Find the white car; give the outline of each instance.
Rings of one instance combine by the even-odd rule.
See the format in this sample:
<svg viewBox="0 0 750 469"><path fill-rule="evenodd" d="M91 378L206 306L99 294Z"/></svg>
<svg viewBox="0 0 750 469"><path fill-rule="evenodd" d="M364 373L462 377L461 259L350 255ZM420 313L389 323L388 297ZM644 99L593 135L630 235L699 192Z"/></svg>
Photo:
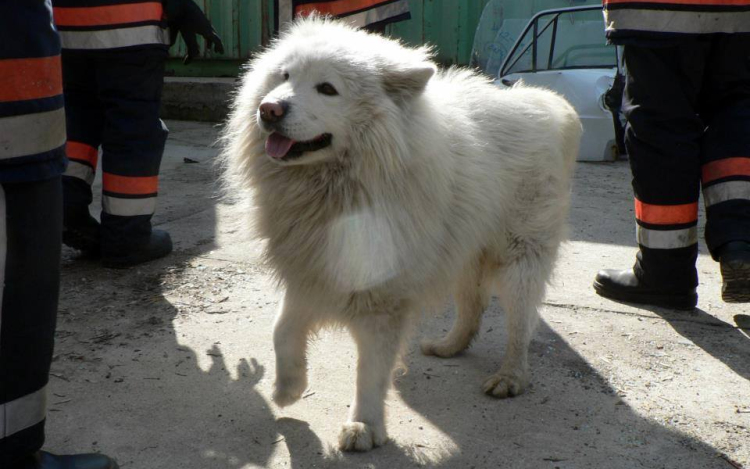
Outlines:
<svg viewBox="0 0 750 469"><path fill-rule="evenodd" d="M584 129L578 161L613 161L624 151L622 143L622 127L619 111L623 83L619 68L618 51L616 47L606 43L601 5L546 10L536 14L528 23L502 62L496 75L496 85L503 87L513 86L519 79L530 85L546 87L564 95L578 112ZM478 30L477 34L487 36L487 31Z"/></svg>

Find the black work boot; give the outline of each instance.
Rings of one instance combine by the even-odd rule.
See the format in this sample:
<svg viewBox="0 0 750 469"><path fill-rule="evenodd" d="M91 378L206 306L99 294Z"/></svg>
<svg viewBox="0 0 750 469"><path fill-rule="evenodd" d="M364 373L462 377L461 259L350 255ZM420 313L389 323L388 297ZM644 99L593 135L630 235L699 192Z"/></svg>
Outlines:
<svg viewBox="0 0 750 469"><path fill-rule="evenodd" d="M154 229L151 233L150 237L141 243L119 248L115 250L109 250L104 246L102 252L102 261L104 266L110 268L123 269L161 258L171 253L173 248L171 238L168 232Z"/></svg>
<svg viewBox="0 0 750 469"><path fill-rule="evenodd" d="M595 290L599 295L610 299L639 304L651 305L682 310L693 309L697 303L697 294L695 288L682 290L666 290L645 285L635 274L631 268L626 270L602 270L597 274L593 285Z"/></svg>
<svg viewBox="0 0 750 469"><path fill-rule="evenodd" d="M734 303L743 303L750 302L750 243L742 241L733 241L723 245L718 251L718 256L723 281L722 290L722 298L725 302Z"/></svg>
<svg viewBox="0 0 750 469"><path fill-rule="evenodd" d="M77 207L65 206L63 212L63 225L62 240L65 245L78 250L88 256L92 256L96 257L100 254L101 246L101 231L99 222L94 218L90 214L87 207Z"/></svg>
<svg viewBox="0 0 750 469"><path fill-rule="evenodd" d="M119 469L118 464L112 459L105 455L99 454L55 455L44 451L37 451L29 460L24 462L19 469Z"/></svg>

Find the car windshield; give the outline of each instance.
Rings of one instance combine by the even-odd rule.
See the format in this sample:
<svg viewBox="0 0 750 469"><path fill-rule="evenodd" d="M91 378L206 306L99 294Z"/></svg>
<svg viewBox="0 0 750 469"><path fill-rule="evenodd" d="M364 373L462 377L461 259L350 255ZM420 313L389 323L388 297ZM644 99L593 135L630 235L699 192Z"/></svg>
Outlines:
<svg viewBox="0 0 750 469"><path fill-rule="evenodd" d="M615 68L617 63L616 48L606 43L601 5L579 7L551 10L539 13L530 22L523 20L524 26L519 25L517 20L511 24L510 18L493 19L493 16L504 15L502 9L494 10L491 3L486 7L476 35L472 59L474 65L489 75L497 77L513 73L568 69L593 68ZM512 36L513 46L508 45Z"/></svg>

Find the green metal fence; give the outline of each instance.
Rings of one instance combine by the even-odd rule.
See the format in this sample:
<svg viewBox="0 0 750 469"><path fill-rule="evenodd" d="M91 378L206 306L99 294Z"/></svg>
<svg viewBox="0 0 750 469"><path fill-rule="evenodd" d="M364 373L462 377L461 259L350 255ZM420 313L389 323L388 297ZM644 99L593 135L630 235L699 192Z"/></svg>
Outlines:
<svg viewBox="0 0 750 469"><path fill-rule="evenodd" d="M274 9L272 0L195 0L204 10L225 44L225 55L204 53L204 59L198 60L187 66L182 65L180 59L185 53L185 47L181 40L171 51L172 58L168 67L168 74L182 76L236 76L241 65L265 44L273 34ZM388 26L387 33L412 45L432 44L436 46L438 60L445 64L468 64L475 30L484 6L488 0L409 0L412 19Z"/></svg>

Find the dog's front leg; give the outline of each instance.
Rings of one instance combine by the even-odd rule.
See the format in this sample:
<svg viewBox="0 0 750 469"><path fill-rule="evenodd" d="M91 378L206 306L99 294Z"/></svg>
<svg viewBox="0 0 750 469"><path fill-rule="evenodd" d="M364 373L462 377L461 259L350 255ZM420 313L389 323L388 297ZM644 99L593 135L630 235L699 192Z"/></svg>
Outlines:
<svg viewBox="0 0 750 469"><path fill-rule="evenodd" d="M392 373L396 360L401 349L405 326L405 318L402 314L372 313L354 319L349 328L357 345L358 358L356 396L352 406L348 422L344 424L339 437L339 448L344 451L367 451L386 442L388 438L385 426L384 408L386 395L391 383Z"/></svg>
<svg viewBox="0 0 750 469"><path fill-rule="evenodd" d="M304 308L302 298L289 288L286 294L274 327L274 346L276 358L276 378L273 399L276 404L282 407L292 404L299 399L307 386L307 367L306 352L308 336L311 331L312 322L312 315Z"/></svg>

